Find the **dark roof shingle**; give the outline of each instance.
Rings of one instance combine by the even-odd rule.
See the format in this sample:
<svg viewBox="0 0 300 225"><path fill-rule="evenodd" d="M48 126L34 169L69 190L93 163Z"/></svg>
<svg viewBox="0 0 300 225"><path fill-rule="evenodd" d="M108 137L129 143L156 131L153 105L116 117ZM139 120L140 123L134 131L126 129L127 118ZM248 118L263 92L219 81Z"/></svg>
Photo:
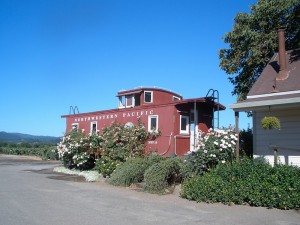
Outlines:
<svg viewBox="0 0 300 225"><path fill-rule="evenodd" d="M300 49L291 50L286 52L287 71L288 75L287 79L283 80L276 80L276 76L278 75L280 66L278 60L278 53L274 54L270 61L265 68L260 76L254 84L248 94L248 96L268 94L276 92L283 92L300 90Z"/></svg>

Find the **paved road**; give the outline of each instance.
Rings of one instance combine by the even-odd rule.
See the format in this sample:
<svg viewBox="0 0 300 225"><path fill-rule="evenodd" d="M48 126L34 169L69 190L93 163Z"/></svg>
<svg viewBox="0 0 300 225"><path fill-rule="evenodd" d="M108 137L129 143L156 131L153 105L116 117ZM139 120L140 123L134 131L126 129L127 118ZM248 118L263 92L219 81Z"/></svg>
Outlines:
<svg viewBox="0 0 300 225"><path fill-rule="evenodd" d="M286 211L282 210L250 207L246 206L227 206L220 204L208 204L191 202L180 198L176 195L170 195L160 196L139 192L124 188L114 187L103 182L91 183L84 182L78 177L52 173L52 169L60 163L20 157L11 157L0 155L0 225L78 225L145 225L149 224L164 225L191 225L195 224L202 225L243 225L263 224L282 225L300 225L300 212L293 210Z"/></svg>

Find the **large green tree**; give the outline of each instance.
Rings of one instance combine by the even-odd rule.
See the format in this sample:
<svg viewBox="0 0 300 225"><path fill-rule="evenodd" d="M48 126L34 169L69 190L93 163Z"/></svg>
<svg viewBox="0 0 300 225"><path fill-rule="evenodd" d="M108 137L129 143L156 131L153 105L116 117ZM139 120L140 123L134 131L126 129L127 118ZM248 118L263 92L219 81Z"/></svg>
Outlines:
<svg viewBox="0 0 300 225"><path fill-rule="evenodd" d="M224 42L230 45L228 49L221 49L219 54L220 60L220 67L230 76L229 79L234 86L232 93L233 95L237 95L239 101L245 99L248 92L274 53L278 51L277 36L278 28L285 28L286 44L286 49L300 48L300 0L258 0L257 4L251 6L250 13L238 13L234 20L233 30L225 34Z"/></svg>

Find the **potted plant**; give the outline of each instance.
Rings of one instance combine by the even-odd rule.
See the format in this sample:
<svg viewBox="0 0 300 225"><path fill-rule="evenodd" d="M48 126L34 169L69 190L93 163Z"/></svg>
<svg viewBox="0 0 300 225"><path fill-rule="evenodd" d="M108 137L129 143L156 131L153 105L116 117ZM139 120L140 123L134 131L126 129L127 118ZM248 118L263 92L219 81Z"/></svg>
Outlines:
<svg viewBox="0 0 300 225"><path fill-rule="evenodd" d="M277 117L273 116L265 116L261 121L262 127L265 129L280 129L280 121Z"/></svg>

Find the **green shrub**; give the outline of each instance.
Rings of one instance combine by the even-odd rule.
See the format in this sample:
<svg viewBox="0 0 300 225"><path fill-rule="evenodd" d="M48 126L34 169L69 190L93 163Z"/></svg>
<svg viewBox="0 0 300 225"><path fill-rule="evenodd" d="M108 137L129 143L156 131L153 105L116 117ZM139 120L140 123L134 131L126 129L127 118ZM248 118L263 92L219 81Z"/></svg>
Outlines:
<svg viewBox="0 0 300 225"><path fill-rule="evenodd" d="M159 194L165 193L166 189L170 187L172 185L181 181L180 169L182 164L182 159L180 158L171 158L158 163L154 164L145 171L144 178L145 183L144 190L151 193L161 193Z"/></svg>
<svg viewBox="0 0 300 225"><path fill-rule="evenodd" d="M58 154L55 147L53 145L52 149L51 147L45 148L43 148L40 155L43 160L57 160L59 159Z"/></svg>
<svg viewBox="0 0 300 225"><path fill-rule="evenodd" d="M147 166L144 159L142 158L130 158L130 159L123 163L114 170L109 180L109 183L116 186L129 186L133 183L137 183L142 181L144 175L145 169Z"/></svg>
<svg viewBox="0 0 300 225"><path fill-rule="evenodd" d="M206 159L204 155L203 157L203 152L201 151L196 151L198 152L193 152L188 155L187 155L182 167L181 166L180 172L184 180L186 180L198 175L201 175L208 170L207 166L206 165L207 160Z"/></svg>
<svg viewBox="0 0 300 225"><path fill-rule="evenodd" d="M102 157L96 160L95 164L95 168L94 169L101 174L104 178L109 177L121 162L117 160L114 160L109 157L105 156Z"/></svg>
<svg viewBox="0 0 300 225"><path fill-rule="evenodd" d="M243 129L241 130L239 134L240 136L240 155L249 157L253 157L253 133L252 129L248 128L247 130Z"/></svg>
<svg viewBox="0 0 300 225"><path fill-rule="evenodd" d="M164 157L157 154L151 154L147 156L142 158L131 158L117 167L116 169L111 175L109 182L110 183L117 186L129 186L133 183L138 183L143 181L145 171L152 165L165 159Z"/></svg>
<svg viewBox="0 0 300 225"><path fill-rule="evenodd" d="M163 156L156 153L152 153L150 154L145 156L144 158L148 165L150 165L150 166L156 163L158 163L167 159Z"/></svg>
<svg viewBox="0 0 300 225"><path fill-rule="evenodd" d="M247 159L244 159L239 162L228 163L223 165L220 165L215 169L209 173L206 173L202 176L198 176L194 177L185 183L182 188L181 196L191 200L209 202L221 202L227 204L233 203L238 204L248 204L252 206L262 206L272 208L288 209L299 208L300 206L300 168L284 165L280 165L273 167L268 164Z"/></svg>
<svg viewBox="0 0 300 225"><path fill-rule="evenodd" d="M56 160L58 159L58 155L55 144L41 143L27 143L23 142L18 144L12 143L1 143L0 152L0 153L4 154L17 155L28 155L41 157L44 160Z"/></svg>

